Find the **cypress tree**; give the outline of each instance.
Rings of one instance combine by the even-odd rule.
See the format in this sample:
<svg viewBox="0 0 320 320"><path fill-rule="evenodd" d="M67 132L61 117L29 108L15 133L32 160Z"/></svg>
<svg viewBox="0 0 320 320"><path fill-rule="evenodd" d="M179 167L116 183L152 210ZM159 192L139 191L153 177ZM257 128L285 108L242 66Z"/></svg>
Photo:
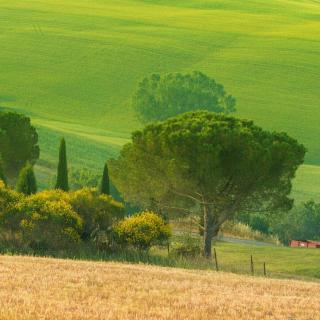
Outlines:
<svg viewBox="0 0 320 320"><path fill-rule="evenodd" d="M27 195L35 194L37 191L37 187L35 175L33 170L33 166L28 161L27 164L21 170L19 174L16 186L16 190L21 193L23 193Z"/></svg>
<svg viewBox="0 0 320 320"><path fill-rule="evenodd" d="M101 182L100 189L101 194L105 194L110 195L110 181L109 177L108 166L106 162L104 166L103 174Z"/></svg>
<svg viewBox="0 0 320 320"><path fill-rule="evenodd" d="M65 191L69 191L68 175L67 160L66 147L66 143L64 138L62 138L60 143L59 156L59 160L57 172L57 180L55 188L58 189Z"/></svg>
<svg viewBox="0 0 320 320"><path fill-rule="evenodd" d="M7 184L7 180L4 173L2 164L0 161L0 180L1 180L3 181L6 186Z"/></svg>

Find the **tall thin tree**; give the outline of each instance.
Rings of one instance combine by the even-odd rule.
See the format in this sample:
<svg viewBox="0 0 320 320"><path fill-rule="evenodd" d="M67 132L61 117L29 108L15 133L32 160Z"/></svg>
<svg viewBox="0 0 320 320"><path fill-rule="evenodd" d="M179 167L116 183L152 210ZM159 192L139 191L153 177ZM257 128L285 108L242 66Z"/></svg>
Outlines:
<svg viewBox="0 0 320 320"><path fill-rule="evenodd" d="M37 187L35 175L33 170L33 166L28 161L25 166L21 170L19 174L17 182L16 189L18 192L23 193L27 195L35 194L37 191Z"/></svg>
<svg viewBox="0 0 320 320"><path fill-rule="evenodd" d="M60 143L59 156L59 160L57 172L57 179L55 188L58 189L65 191L69 191L68 172L67 160L66 147L66 143L64 138L62 138Z"/></svg>
<svg viewBox="0 0 320 320"><path fill-rule="evenodd" d="M1 180L3 181L5 185L7 185L7 181L6 177L4 173L3 167L1 161L0 164L0 180Z"/></svg>
<svg viewBox="0 0 320 320"><path fill-rule="evenodd" d="M109 172L107 163L105 163L104 167L103 174L101 182L100 189L101 194L105 194L110 195L110 185Z"/></svg>

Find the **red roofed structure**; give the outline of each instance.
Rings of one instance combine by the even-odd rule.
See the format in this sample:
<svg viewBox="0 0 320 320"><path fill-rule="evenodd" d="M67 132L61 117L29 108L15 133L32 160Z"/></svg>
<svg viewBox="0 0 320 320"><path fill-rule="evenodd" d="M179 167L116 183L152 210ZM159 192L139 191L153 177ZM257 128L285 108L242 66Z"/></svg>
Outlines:
<svg viewBox="0 0 320 320"><path fill-rule="evenodd" d="M320 248L320 241L304 240L291 240L290 243L290 247L296 247L313 248Z"/></svg>

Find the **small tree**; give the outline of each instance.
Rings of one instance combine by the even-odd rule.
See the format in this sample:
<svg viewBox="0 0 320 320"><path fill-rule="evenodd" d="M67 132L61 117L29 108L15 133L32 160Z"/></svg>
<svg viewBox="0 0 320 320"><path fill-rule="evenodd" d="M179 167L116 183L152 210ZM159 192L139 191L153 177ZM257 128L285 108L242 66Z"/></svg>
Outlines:
<svg viewBox="0 0 320 320"><path fill-rule="evenodd" d="M108 167L107 162L104 166L103 174L101 182L100 189L101 194L105 194L110 195L110 183Z"/></svg>
<svg viewBox="0 0 320 320"><path fill-rule="evenodd" d="M59 160L57 172L57 180L55 188L58 189L65 191L69 191L68 174L67 160L66 147L66 143L64 138L62 138L60 143L59 156Z"/></svg>
<svg viewBox="0 0 320 320"><path fill-rule="evenodd" d="M36 180L32 165L28 161L24 168L22 168L18 177L16 188L17 191L24 194L28 195L35 194L37 191L37 187Z"/></svg>

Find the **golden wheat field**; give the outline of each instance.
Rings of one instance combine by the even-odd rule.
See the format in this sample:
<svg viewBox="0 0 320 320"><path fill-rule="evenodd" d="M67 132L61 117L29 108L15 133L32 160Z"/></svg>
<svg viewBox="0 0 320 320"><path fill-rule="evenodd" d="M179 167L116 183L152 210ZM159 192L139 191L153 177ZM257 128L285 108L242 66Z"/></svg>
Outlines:
<svg viewBox="0 0 320 320"><path fill-rule="evenodd" d="M39 258L0 256L0 319L7 319L289 319L320 319L320 283L258 278L206 271L195 271L148 266L113 263L74 261Z"/></svg>

